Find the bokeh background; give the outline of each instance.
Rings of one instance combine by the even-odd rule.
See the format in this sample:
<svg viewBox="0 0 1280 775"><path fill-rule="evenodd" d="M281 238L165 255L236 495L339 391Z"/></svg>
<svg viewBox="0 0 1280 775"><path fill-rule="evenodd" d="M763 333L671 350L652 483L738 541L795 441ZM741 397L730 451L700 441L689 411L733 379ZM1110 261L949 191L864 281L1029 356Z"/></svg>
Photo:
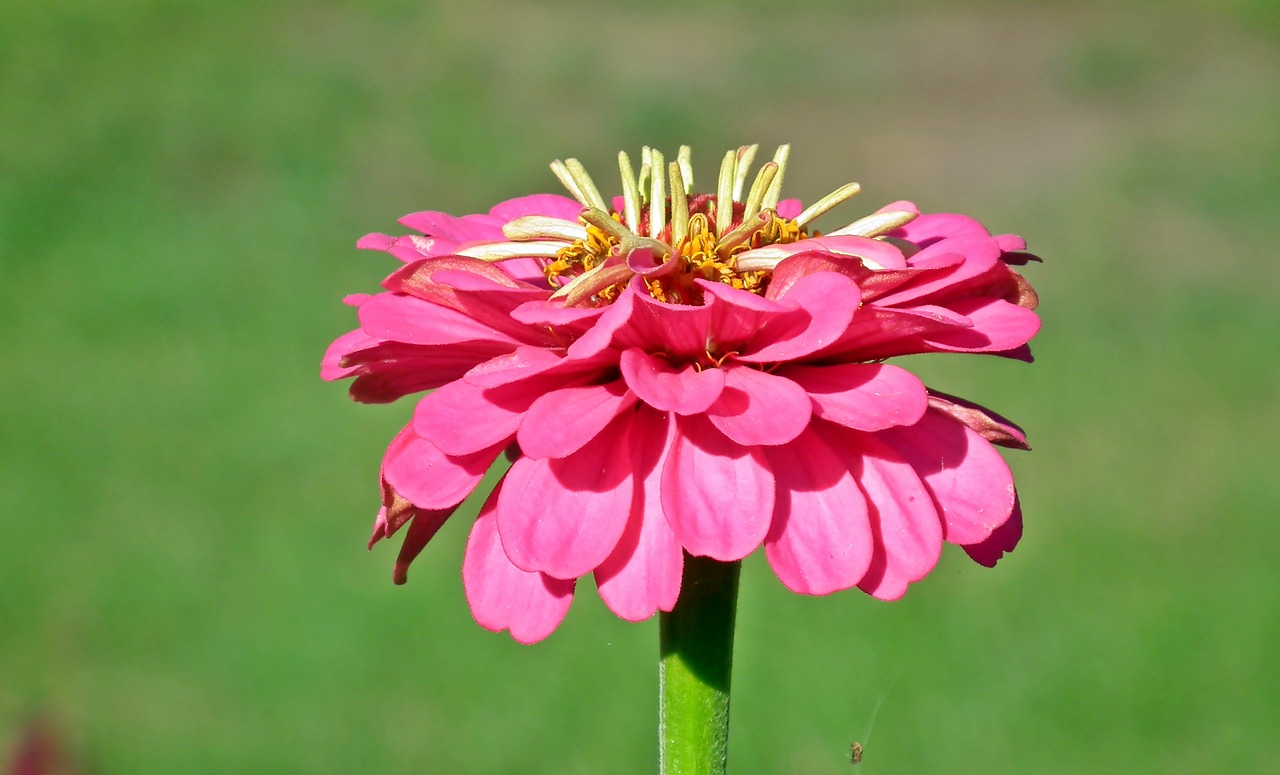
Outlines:
<svg viewBox="0 0 1280 775"><path fill-rule="evenodd" d="M1036 451L1011 455L1028 520L1023 546L990 572L949 550L936 572L892 605L853 592L812 599L786 593L758 555L747 561L740 605L731 762L734 773L843 773L854 739L866 747L861 772L1272 773L1280 756L1280 491L1276 471L1280 405L1280 6L1258 1L745 3L284 2L133 0L14 0L0 9L0 757L8 757L36 718L52 728L81 773L586 773L655 771L656 621L629 625L609 615L585 581L565 623L547 642L527 648L472 623L458 577L468 520L458 515L426 551L403 589L389 583L394 547L363 548L377 503L377 462L412 406L362 407L316 377L324 346L355 323L341 295L373 289L394 260L353 250L354 239L416 209L480 212L502 198L557 188L545 162L575 155L606 181L617 149L691 144L704 183L726 147L793 143L788 193L810 200L854 178L865 192L820 225L830 228L897 198L976 215L996 231L1020 232L1047 261L1027 270L1043 299L1036 365L976 357L918 361L933 386L984 402L1025 425Z"/></svg>

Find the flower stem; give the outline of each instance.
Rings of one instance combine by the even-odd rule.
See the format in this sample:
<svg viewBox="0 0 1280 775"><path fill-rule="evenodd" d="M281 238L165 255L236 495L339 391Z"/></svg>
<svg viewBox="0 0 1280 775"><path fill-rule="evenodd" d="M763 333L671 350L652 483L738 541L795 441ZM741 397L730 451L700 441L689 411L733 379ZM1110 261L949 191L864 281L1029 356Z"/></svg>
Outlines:
<svg viewBox="0 0 1280 775"><path fill-rule="evenodd" d="M722 775L726 770L729 724L730 685L736 604L741 562L726 563L685 554L684 573L679 599L671 612L660 614L660 775Z"/></svg>

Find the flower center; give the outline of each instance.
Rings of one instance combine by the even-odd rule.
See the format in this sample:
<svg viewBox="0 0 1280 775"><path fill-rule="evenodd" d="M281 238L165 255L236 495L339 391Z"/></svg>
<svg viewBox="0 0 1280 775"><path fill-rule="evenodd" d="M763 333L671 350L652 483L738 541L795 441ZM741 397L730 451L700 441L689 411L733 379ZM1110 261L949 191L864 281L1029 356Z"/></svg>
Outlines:
<svg viewBox="0 0 1280 775"><path fill-rule="evenodd" d="M614 301L635 275L640 274L651 297L668 303L701 304L704 296L696 281L702 279L763 295L772 269L739 269L736 256L747 250L794 242L808 237L807 223L857 192L856 183L843 187L790 220L778 214L777 207L789 146L780 146L773 160L762 165L744 198L744 188L758 146L750 146L727 152L722 163L716 193L691 195L692 175L688 147L682 147L677 160L667 165L661 152L645 147L638 175L625 151L618 156L624 192L621 212L607 206L589 176L576 160L552 163L552 168L566 188L586 207L580 219L586 234L560 249L543 267L546 278L568 304L602 305Z"/></svg>

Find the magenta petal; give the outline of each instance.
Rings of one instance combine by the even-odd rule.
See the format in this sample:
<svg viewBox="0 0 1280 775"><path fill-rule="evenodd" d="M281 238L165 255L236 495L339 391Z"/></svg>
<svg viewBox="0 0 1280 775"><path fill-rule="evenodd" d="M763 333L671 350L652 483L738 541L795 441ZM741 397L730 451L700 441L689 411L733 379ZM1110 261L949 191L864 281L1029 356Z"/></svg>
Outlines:
<svg viewBox="0 0 1280 775"><path fill-rule="evenodd" d="M725 386L724 372L719 369L698 370L693 364L677 370L668 360L652 356L636 347L622 351L619 366L626 383L643 402L656 409L684 415L701 413L709 408L719 397Z"/></svg>
<svg viewBox="0 0 1280 775"><path fill-rule="evenodd" d="M441 510L415 510L393 567L393 582L398 585L406 584L408 568L411 564L452 514L454 507Z"/></svg>
<svg viewBox="0 0 1280 775"><path fill-rule="evenodd" d="M1040 327L1040 318L1035 312L1001 299L973 298L959 301L949 305L953 310L969 318L973 324L972 328L943 331L924 335L922 339L940 350L983 352L1000 352L1013 349L1025 344L1037 333Z"/></svg>
<svg viewBox="0 0 1280 775"><path fill-rule="evenodd" d="M794 360L814 353L836 342L849 327L862 298L856 283L846 276L832 272L818 272L797 280L780 300L782 304L795 310L789 314L771 316L751 340L751 345L738 359L745 362L763 363Z"/></svg>
<svg viewBox="0 0 1280 775"><path fill-rule="evenodd" d="M455 506L471 493L502 450L501 443L470 455L452 457L445 455L433 445L417 436L411 427L407 427L397 435L387 450L382 466L382 477L397 493L421 509L440 509Z"/></svg>
<svg viewBox="0 0 1280 775"><path fill-rule="evenodd" d="M473 454L509 439L517 430L526 405L513 407L500 405L486 398L484 389L459 380L443 386L421 399L416 407L413 420L414 432L448 455L466 455Z"/></svg>
<svg viewBox="0 0 1280 775"><path fill-rule="evenodd" d="M779 486L774 518L765 542L766 557L782 583L796 593L819 595L853 587L864 577L871 562L875 543L871 534L866 499L845 463L813 431L806 431L791 444L766 450Z"/></svg>
<svg viewBox="0 0 1280 775"><path fill-rule="evenodd" d="M560 459L539 460L527 456L516 461L508 472L498 505L498 526L507 555L517 567L564 579L575 578L593 570L613 552L625 528L632 504L633 485L630 455L629 422L621 418L577 452Z"/></svg>
<svg viewBox="0 0 1280 775"><path fill-rule="evenodd" d="M1023 522L1020 504L1015 497L1015 504L1011 516L987 538L980 543L962 546L967 555L977 563L986 567L994 567L1005 554L1013 551L1023 534Z"/></svg>
<svg viewBox="0 0 1280 775"><path fill-rule="evenodd" d="M908 584L924 577L936 564L941 552L943 529L937 509L913 467L874 434L844 432L846 450L856 453L848 457L854 474L867 497L872 528L877 538L876 550L866 576L858 585L862 590L879 599L894 600L905 594Z"/></svg>
<svg viewBox="0 0 1280 775"><path fill-rule="evenodd" d="M906 370L892 365L851 363L827 366L809 366L789 365L776 372L802 386L812 401L815 415L855 430L877 431L896 426L913 424L923 415L928 405L928 393L920 380Z"/></svg>
<svg viewBox="0 0 1280 775"><path fill-rule="evenodd" d="M812 405L804 389L789 379L746 366L731 365L723 369L725 388L715 403L707 410L706 415L725 436L745 446L784 444L793 440L805 429L811 417Z"/></svg>
<svg viewBox="0 0 1280 775"><path fill-rule="evenodd" d="M462 567L463 584L473 617L482 626L495 632L509 629L513 638L525 644L536 642L548 636L562 621L572 601L574 582L549 577L540 573L524 571L513 565L504 553L496 528L496 506L501 486L489 498L472 528L465 552Z"/></svg>
<svg viewBox="0 0 1280 775"><path fill-rule="evenodd" d="M930 410L914 426L890 429L877 435L895 449L915 470L922 479L943 518L946 541L967 546L987 540L993 531L1008 520L1014 506L1015 494L1013 479L1007 464L991 444L963 424L935 410Z"/></svg>
<svg viewBox="0 0 1280 775"><path fill-rule="evenodd" d="M658 610L669 611L674 607L680 591L683 566L682 548L663 512L661 502L661 478L674 426L669 416L643 408L636 413L632 428L632 459L637 483L634 492L631 514L627 527L613 552L594 572L600 597L616 615L629 621L641 621L650 617Z"/></svg>
<svg viewBox="0 0 1280 775"><path fill-rule="evenodd" d="M690 554L728 561L741 559L758 547L767 533L774 508L774 478L763 450L741 446L725 437L703 416L677 417L677 431L662 473L661 496L663 511L681 543Z"/></svg>
<svg viewBox="0 0 1280 775"><path fill-rule="evenodd" d="M577 223L583 206L575 200L564 196L552 194L536 194L504 201L491 208L489 214L505 222L529 215L542 215Z"/></svg>
<svg viewBox="0 0 1280 775"><path fill-rule="evenodd" d="M411 344L440 345L472 341L501 341L519 344L518 340L498 331L494 327L451 308L406 295L387 293L379 293L367 300L359 307L359 320L364 331L374 337Z"/></svg>
<svg viewBox="0 0 1280 775"><path fill-rule="evenodd" d="M612 344L619 349L638 347L650 352L660 351L679 358L696 359L705 355L708 344L708 332L711 328L712 312L709 306L694 306L664 303L653 298L648 294L641 278L637 277L612 307L627 303L630 309L624 325L619 326L612 335ZM610 313L606 312L584 339L595 334ZM569 349L574 354L576 344Z"/></svg>
<svg viewBox="0 0 1280 775"><path fill-rule="evenodd" d="M466 382L480 388L489 388L508 384L541 374L563 362L563 356L544 348L529 346L519 346L511 352L490 359L473 367L463 376Z"/></svg>
<svg viewBox="0 0 1280 775"><path fill-rule="evenodd" d="M379 344L381 340L371 337L361 329L355 329L337 338L327 349L322 359L321 372L321 378L328 381L342 379L352 375L359 367L342 367L342 361L350 353Z"/></svg>
<svg viewBox="0 0 1280 775"><path fill-rule="evenodd" d="M624 380L617 380L605 385L592 385L564 388L547 393L535 400L522 420L517 435L517 440L524 454L533 458L562 458L575 452L597 435L619 414L636 403L637 399L628 389Z"/></svg>
<svg viewBox="0 0 1280 775"><path fill-rule="evenodd" d="M409 214L397 220L400 224L419 231L429 236L442 238L457 243L484 241L502 241L504 236L497 220L488 216L477 217L473 216L456 217L439 211L422 211Z"/></svg>
<svg viewBox="0 0 1280 775"><path fill-rule="evenodd" d="M933 213L921 215L896 231L892 232L890 236L897 237L925 247L945 238L970 235L989 236L989 232L976 220L965 215L946 213Z"/></svg>

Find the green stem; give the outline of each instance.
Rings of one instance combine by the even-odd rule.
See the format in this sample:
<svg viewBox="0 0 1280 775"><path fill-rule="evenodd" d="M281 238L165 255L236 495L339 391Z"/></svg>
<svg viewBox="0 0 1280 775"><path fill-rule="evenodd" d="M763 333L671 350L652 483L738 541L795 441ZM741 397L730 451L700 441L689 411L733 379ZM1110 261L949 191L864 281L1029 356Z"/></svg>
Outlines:
<svg viewBox="0 0 1280 775"><path fill-rule="evenodd" d="M724 775L727 761L732 654L740 562L726 563L685 554L681 594L672 612L660 614L660 775Z"/></svg>

